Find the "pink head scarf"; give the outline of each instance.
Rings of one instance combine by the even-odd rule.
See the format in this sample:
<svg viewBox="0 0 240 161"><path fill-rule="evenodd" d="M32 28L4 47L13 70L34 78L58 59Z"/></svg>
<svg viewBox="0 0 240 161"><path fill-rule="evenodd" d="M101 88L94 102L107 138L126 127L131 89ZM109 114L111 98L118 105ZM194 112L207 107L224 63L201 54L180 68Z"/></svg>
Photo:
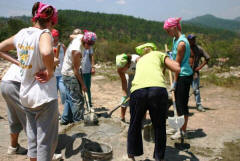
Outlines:
<svg viewBox="0 0 240 161"><path fill-rule="evenodd" d="M82 39L83 41L84 42L90 45L93 45L95 42L97 38L96 34L93 32L88 31L84 32L84 35Z"/></svg>
<svg viewBox="0 0 240 161"><path fill-rule="evenodd" d="M168 18L164 23L164 29L166 30L172 27L177 27L181 32L181 25L180 24L181 18Z"/></svg>
<svg viewBox="0 0 240 161"><path fill-rule="evenodd" d="M46 18L46 14L42 13L46 8L51 7L53 8L54 12L51 18L51 22L52 21L54 25L57 24L58 18L58 14L56 8L53 7L53 6L39 2L39 4L37 12L33 18L32 19L33 22L35 22L37 18Z"/></svg>
<svg viewBox="0 0 240 161"><path fill-rule="evenodd" d="M58 30L54 29L53 30L52 28L51 33L53 37L58 37L59 35L59 34Z"/></svg>

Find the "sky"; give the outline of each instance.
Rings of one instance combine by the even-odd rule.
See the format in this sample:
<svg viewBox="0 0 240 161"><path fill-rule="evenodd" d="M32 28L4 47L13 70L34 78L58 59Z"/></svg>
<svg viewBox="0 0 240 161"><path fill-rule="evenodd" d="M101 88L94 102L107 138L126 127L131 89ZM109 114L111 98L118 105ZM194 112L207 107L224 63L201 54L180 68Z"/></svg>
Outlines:
<svg viewBox="0 0 240 161"><path fill-rule="evenodd" d="M211 14L218 17L228 19L233 19L240 16L240 0L42 0L41 2L47 3L52 5L58 9L68 9L85 11L105 13L129 15L134 17L148 19L146 20L163 21L170 17L182 17L183 20L187 20L195 17L200 16L207 14ZM31 9L33 5L37 0L0 0L0 16L2 17L19 16L24 15L31 16Z"/></svg>

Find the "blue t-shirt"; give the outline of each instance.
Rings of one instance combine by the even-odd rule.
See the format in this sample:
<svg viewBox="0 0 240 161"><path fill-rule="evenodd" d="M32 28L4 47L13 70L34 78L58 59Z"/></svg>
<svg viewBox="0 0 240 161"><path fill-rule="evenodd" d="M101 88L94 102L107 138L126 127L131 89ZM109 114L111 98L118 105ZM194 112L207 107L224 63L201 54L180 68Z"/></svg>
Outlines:
<svg viewBox="0 0 240 161"><path fill-rule="evenodd" d="M93 52L92 46L90 49L82 49L82 55L83 53L82 62L82 72L83 74L90 73L91 73L91 69L92 65L91 64L90 57L92 56Z"/></svg>
<svg viewBox="0 0 240 161"><path fill-rule="evenodd" d="M181 67L181 72L180 70L179 76L188 76L192 75L193 72L191 67L189 63L190 51L190 46L188 41L184 34L183 34L176 40L174 37L173 42L173 49L172 53L173 55L173 59L176 60L177 50L179 44L182 40L185 44L185 51L183 59L182 59L180 67Z"/></svg>

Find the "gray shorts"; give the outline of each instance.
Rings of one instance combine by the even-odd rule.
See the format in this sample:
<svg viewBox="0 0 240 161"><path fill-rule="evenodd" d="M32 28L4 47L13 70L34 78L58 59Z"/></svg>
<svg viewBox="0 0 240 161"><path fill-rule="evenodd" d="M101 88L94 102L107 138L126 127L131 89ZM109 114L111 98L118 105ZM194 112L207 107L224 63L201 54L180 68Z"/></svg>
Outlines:
<svg viewBox="0 0 240 161"><path fill-rule="evenodd" d="M24 108L20 102L19 97L20 84L19 82L9 81L2 81L0 86L2 95L6 102L7 106L7 110L8 118L10 133L15 133L13 134L19 133L23 128L25 132L26 130L26 115L24 111Z"/></svg>
<svg viewBox="0 0 240 161"><path fill-rule="evenodd" d="M51 161L51 160L56 148L58 140L58 104L57 100L54 100L50 102L42 105L36 108L30 109L31 108L26 108L27 123L27 127L28 145L28 156L32 158L37 158L37 161Z"/></svg>

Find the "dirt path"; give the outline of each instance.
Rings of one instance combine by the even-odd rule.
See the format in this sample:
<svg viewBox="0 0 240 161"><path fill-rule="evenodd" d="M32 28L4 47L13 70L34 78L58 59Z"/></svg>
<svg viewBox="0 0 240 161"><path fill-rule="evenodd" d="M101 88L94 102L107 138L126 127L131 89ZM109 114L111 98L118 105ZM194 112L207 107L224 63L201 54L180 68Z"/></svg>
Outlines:
<svg viewBox="0 0 240 161"><path fill-rule="evenodd" d="M171 141L169 137L167 141L166 160L169 161L180 161L185 160L198 161L231 160L226 158L234 152L235 156L235 160L240 160L239 148L240 136L240 107L239 105L240 91L209 85L201 89L202 101L204 106L207 107L207 111L203 113L199 112L194 108L195 104L193 96L190 97L190 101L189 103L191 116L189 120L189 138L184 140L185 146L190 146L190 148L186 148L182 150L175 148L174 143L178 143L181 141ZM67 161L81 160L80 153L82 146L81 138L84 136L88 136L95 130L105 130L106 135L95 135L95 138L109 144L113 147L113 161L124 161L126 157L126 140L128 125L119 121L120 111L119 109L112 115L112 119L101 118L99 127L87 128L81 123L73 125L64 126L60 126L59 134L59 140L60 144L58 149L64 156ZM121 96L121 90L120 81L109 81L106 77L100 76L93 76L92 87L93 106L100 111L109 110L115 107L119 103ZM21 156L17 155L11 156L6 155L7 148L9 144L8 126L5 102L0 94L0 161L7 161L13 160L20 161L28 160L26 156ZM136 158L139 161L152 161L153 143L144 141L144 155ZM22 132L20 139L21 144L26 147L27 142L25 134ZM227 143L231 147L237 144L238 146L229 151L229 150L224 149L224 143ZM127 112L127 120L129 120L129 112ZM105 124L107 126L101 126Z"/></svg>

